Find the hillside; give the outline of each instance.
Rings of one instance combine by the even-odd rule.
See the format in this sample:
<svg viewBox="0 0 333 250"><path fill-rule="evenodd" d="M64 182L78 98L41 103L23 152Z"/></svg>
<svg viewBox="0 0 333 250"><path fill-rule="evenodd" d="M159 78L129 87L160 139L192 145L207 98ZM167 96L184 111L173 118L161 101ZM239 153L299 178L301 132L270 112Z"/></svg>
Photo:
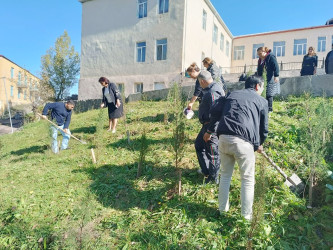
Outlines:
<svg viewBox="0 0 333 250"><path fill-rule="evenodd" d="M219 215L217 202L218 186L213 184L203 185L203 177L197 173L198 165L194 148L194 140L200 128L197 117L186 121L185 155L181 163L182 177L182 192L179 197L176 190L177 176L172 149L173 123L172 116L165 116L171 109L167 102L149 102L141 101L125 105L126 119L121 119L116 134L106 132L107 124L107 111L103 109L73 115L70 128L73 135L87 142L87 145L71 139L69 149L56 155L51 152L47 121L42 121L26 124L21 131L0 137L0 249L8 249L165 249L240 249L246 247L260 249L330 249L333 245L333 191L324 186L333 182L326 172L333 169L332 136L332 127L327 127L323 144L327 144L321 163L321 170L315 182L313 208L308 210L308 191L299 197L283 185L284 180L261 155L257 155L256 176L255 217L252 223L244 221L240 215L240 183L237 166L231 189L231 209L226 215ZM307 153L313 149L307 144L306 105L313 107L324 102L332 109L332 100L293 98L274 102L275 110L270 116L269 125L270 133L264 147L273 160L290 175L295 171L307 185L310 171ZM137 177L138 160L144 144L148 146L141 176ZM96 154L97 164L92 163L91 147ZM319 117L323 124L333 118ZM130 143L126 135L127 130L130 135Z"/></svg>

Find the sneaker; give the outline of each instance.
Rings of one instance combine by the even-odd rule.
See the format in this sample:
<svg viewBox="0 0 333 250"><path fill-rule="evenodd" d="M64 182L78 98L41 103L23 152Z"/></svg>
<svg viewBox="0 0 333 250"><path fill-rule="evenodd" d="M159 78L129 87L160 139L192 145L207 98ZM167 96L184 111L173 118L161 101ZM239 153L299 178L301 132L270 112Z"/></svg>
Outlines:
<svg viewBox="0 0 333 250"><path fill-rule="evenodd" d="M116 130L112 130L112 133L116 133Z"/></svg>

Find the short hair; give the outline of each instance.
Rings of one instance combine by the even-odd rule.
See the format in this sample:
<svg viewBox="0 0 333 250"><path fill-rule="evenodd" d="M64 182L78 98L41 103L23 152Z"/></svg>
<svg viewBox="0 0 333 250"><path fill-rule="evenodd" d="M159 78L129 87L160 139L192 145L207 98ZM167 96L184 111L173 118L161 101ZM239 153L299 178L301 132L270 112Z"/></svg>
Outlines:
<svg viewBox="0 0 333 250"><path fill-rule="evenodd" d="M202 70L198 76L198 78L197 76L198 80L202 80L206 81L213 80L212 77L211 73L209 71L203 70Z"/></svg>
<svg viewBox="0 0 333 250"><path fill-rule="evenodd" d="M69 100L65 103L69 105L75 106L75 102L73 100Z"/></svg>
<svg viewBox="0 0 333 250"><path fill-rule="evenodd" d="M260 47L257 49L257 53L259 51L263 51L267 53L269 53L271 50L267 47Z"/></svg>
<svg viewBox="0 0 333 250"><path fill-rule="evenodd" d="M246 90L248 88L255 88L256 85L259 84L261 88L262 87L264 83L264 79L262 77L255 75L251 75L253 76L249 76L246 80L245 82L245 86Z"/></svg>
<svg viewBox="0 0 333 250"><path fill-rule="evenodd" d="M187 69L186 71L189 73L194 71L199 72L200 72L200 69L194 61Z"/></svg>
<svg viewBox="0 0 333 250"><path fill-rule="evenodd" d="M100 82L98 83L106 82L107 84L111 83L109 81L106 77L100 77L98 81Z"/></svg>

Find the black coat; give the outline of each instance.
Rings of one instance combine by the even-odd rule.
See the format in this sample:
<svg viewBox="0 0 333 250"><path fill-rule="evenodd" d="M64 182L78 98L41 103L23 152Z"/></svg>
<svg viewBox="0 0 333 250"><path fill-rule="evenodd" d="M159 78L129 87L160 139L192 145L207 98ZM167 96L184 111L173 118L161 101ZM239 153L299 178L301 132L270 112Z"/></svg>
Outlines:
<svg viewBox="0 0 333 250"><path fill-rule="evenodd" d="M112 102L115 106L117 99L121 100L121 95L115 83L110 82L107 87L108 88L111 98L111 104ZM102 90L103 97L102 101L103 103L106 108L108 103L104 93L105 93L105 89L106 87L103 87Z"/></svg>
<svg viewBox="0 0 333 250"><path fill-rule="evenodd" d="M267 76L267 80L268 82L271 81L272 77L279 77L279 65L278 65L276 57L273 54L269 53L264 60L264 63L261 63L261 61L259 58L258 63L257 72L259 76L263 76L263 71L264 67L266 68Z"/></svg>

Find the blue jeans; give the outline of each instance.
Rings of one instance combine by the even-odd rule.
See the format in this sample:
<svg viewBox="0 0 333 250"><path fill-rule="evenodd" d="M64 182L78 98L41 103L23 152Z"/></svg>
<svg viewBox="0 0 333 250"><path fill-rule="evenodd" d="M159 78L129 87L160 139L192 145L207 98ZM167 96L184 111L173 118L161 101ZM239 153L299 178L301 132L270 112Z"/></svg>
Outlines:
<svg viewBox="0 0 333 250"><path fill-rule="evenodd" d="M52 139L51 148L54 153L58 153L59 149L58 148L57 135L58 137L58 130L62 135L63 137L61 145L61 150L67 149L70 137L70 132L68 128L67 130L69 134L67 134L61 130L59 128L63 129L64 125L60 125L62 126L54 127L56 126L51 126L50 129Z"/></svg>

